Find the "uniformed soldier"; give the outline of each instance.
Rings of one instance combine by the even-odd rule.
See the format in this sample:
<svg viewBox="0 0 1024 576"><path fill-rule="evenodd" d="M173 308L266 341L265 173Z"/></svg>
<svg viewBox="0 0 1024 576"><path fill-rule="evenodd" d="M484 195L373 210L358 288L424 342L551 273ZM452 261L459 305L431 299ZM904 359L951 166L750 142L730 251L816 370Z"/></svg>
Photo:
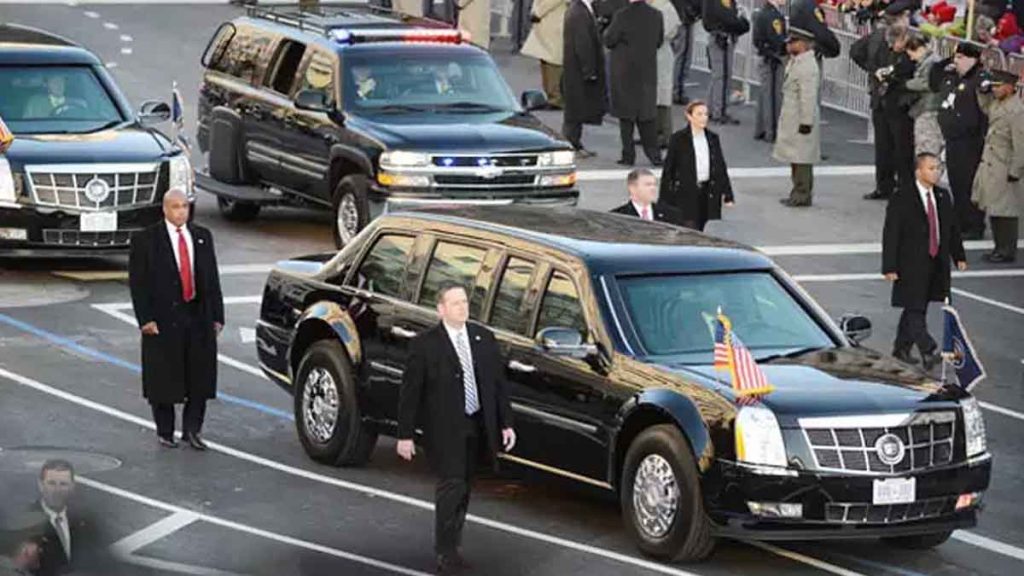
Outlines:
<svg viewBox="0 0 1024 576"><path fill-rule="evenodd" d="M489 50L490 40L491 0L455 0L457 26L470 34L470 42L486 50Z"/></svg>
<svg viewBox="0 0 1024 576"><path fill-rule="evenodd" d="M734 0L703 0L702 9L703 26L709 35L708 42L709 65L711 72L708 101L712 123L721 124L739 124L738 120L728 115L727 110L729 102L733 57L738 37L748 32L750 28L749 22L745 16L740 15Z"/></svg>
<svg viewBox="0 0 1024 576"><path fill-rule="evenodd" d="M533 25L521 51L522 55L538 59L540 64L543 89L551 106L555 108L561 108L563 103L561 91L564 35L564 20L569 4L568 0L534 0L531 18Z"/></svg>
<svg viewBox="0 0 1024 576"><path fill-rule="evenodd" d="M915 155L927 152L939 159L945 146L938 120L938 112L941 102L939 94L931 90L929 82L929 74L934 64L939 61L939 56L930 47L930 43L927 37L918 35L911 38L907 44L907 54L915 64L914 77L906 83L907 89L917 96L910 110L910 114L914 121L914 135Z"/></svg>
<svg viewBox="0 0 1024 576"><path fill-rule="evenodd" d="M790 13L790 25L809 31L814 37L814 49L815 59L824 80L823 58L837 58L841 52L839 40L826 23L824 13L815 0L793 0ZM819 89L818 101L821 101L821 94Z"/></svg>
<svg viewBox="0 0 1024 576"><path fill-rule="evenodd" d="M995 245L994 251L983 256L986 261L997 263L1015 262L1019 219L1024 211L1024 145L1024 102L1019 98L1015 97L1017 78L1013 73L1004 71L992 71L990 82L983 82L981 101L989 119L982 157L973 184L972 201L988 213Z"/></svg>
<svg viewBox="0 0 1024 576"><path fill-rule="evenodd" d="M821 73L815 62L812 50L813 36L810 32L791 26L787 41L787 51L790 57L786 67L783 88L783 101L778 128L778 136L773 151L773 159L791 164L793 187L789 196L780 200L782 204L791 207L805 207L811 205L813 188L813 165L820 161L820 149L819 106L817 96Z"/></svg>
<svg viewBox="0 0 1024 576"><path fill-rule="evenodd" d="M764 4L754 15L753 28L753 44L759 55L758 71L760 86L757 102L757 108L754 135L755 140L763 140L767 142L775 142L778 118L782 104L782 91L784 60L786 53L786 20L780 9L785 0L766 0Z"/></svg>
<svg viewBox="0 0 1024 576"><path fill-rule="evenodd" d="M981 160L988 120L979 104L977 91L981 84L983 67L979 60L981 53L976 45L962 43L957 46L954 58L941 60L932 67L929 77L930 89L940 94L939 124L946 143L946 153L948 176L960 227L965 239L982 239L985 230L984 213L970 202L975 175Z"/></svg>

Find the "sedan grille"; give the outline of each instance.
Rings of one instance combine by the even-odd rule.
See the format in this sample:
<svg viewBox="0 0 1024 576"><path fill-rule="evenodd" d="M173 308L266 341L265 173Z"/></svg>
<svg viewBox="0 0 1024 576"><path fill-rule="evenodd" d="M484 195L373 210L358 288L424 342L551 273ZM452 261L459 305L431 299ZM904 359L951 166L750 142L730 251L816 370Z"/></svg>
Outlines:
<svg viewBox="0 0 1024 576"><path fill-rule="evenodd" d="M129 244L131 236L136 230L120 230L108 232L84 232L76 230L47 229L43 231L43 239L46 244L65 246L99 247L108 246L124 246Z"/></svg>
<svg viewBox="0 0 1024 576"><path fill-rule="evenodd" d="M924 412L902 418L880 420L871 416L801 419L801 425L818 469L881 474L894 474L912 472L952 463L956 421L956 412ZM899 444L900 451L885 453L882 445L888 442L891 447Z"/></svg>
<svg viewBox="0 0 1024 576"><path fill-rule="evenodd" d="M920 500L906 504L880 505L865 503L827 503L825 511L825 518L827 522L850 524L888 524L933 518L954 513L957 496L950 496Z"/></svg>
<svg viewBox="0 0 1024 576"><path fill-rule="evenodd" d="M157 196L160 163L144 164L107 164L26 166L27 182L32 199L36 205L80 211L95 211L128 208L152 204Z"/></svg>

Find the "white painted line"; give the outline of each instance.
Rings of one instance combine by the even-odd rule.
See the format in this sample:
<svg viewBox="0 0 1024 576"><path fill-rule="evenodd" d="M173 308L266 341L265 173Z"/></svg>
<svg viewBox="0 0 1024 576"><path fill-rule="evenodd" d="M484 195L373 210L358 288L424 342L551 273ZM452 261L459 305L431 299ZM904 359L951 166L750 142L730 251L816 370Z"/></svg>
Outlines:
<svg viewBox="0 0 1024 576"><path fill-rule="evenodd" d="M979 400L979 405L988 410L1013 418L1024 421L1024 413L1019 412L1009 409L987 402Z"/></svg>
<svg viewBox="0 0 1024 576"><path fill-rule="evenodd" d="M123 42L133 42L133 38L131 35L123 34L121 35L120 36L120 41Z"/></svg>
<svg viewBox="0 0 1024 576"><path fill-rule="evenodd" d="M952 538L984 549L996 553L1013 558L1019 561L1024 561L1024 549L1008 544L974 533L961 530L957 530L952 534Z"/></svg>
<svg viewBox="0 0 1024 576"><path fill-rule="evenodd" d="M234 275L247 274L268 273L273 269L274 265L272 264L239 264L234 265L223 265L218 268L220 275Z"/></svg>
<svg viewBox="0 0 1024 576"><path fill-rule="evenodd" d="M858 281L885 281L884 275L877 273L854 273L832 274L799 274L791 276L795 281L808 283L813 282L835 282ZM956 271L952 272L952 278L996 278L1019 277L1024 276L1024 269L1003 269L999 270ZM954 292L963 292L956 288L952 288ZM963 293L967 297L972 297L971 293ZM994 305L1008 306L1000 303ZM980 299L984 297L976 297ZM992 303L996 301L988 301Z"/></svg>
<svg viewBox="0 0 1024 576"><path fill-rule="evenodd" d="M125 558L120 558L122 562L137 566L165 572L169 572L194 576L248 576L242 574L224 571L211 568L168 561L155 558L132 555Z"/></svg>
<svg viewBox="0 0 1024 576"><path fill-rule="evenodd" d="M103 27L108 30L118 30L119 26L115 23L109 22L103 22Z"/></svg>
<svg viewBox="0 0 1024 576"><path fill-rule="evenodd" d="M123 538L110 546L110 551L116 556L123 558L142 548L160 540L198 520L199 516L192 512L181 510Z"/></svg>
<svg viewBox="0 0 1024 576"><path fill-rule="evenodd" d="M800 256L862 254L881 254L882 248L881 243L860 243L830 244L823 244L791 245L759 246L755 247L763 253L770 256ZM994 248L994 242L987 240L972 240L963 242L965 250L990 250ZM1024 248L1024 240L1018 240L1018 248Z"/></svg>
<svg viewBox="0 0 1024 576"><path fill-rule="evenodd" d="M247 327L239 327L239 335L242 343L252 343L256 341L256 336L255 329Z"/></svg>
<svg viewBox="0 0 1024 576"><path fill-rule="evenodd" d="M867 576L862 573L847 569L831 563L815 558L768 543L756 541L743 541L750 545L789 559L806 564L824 571L829 572L838 576Z"/></svg>
<svg viewBox="0 0 1024 576"><path fill-rule="evenodd" d="M790 167L771 167L731 168L727 171L731 179L778 178L791 178L791 172ZM865 165L854 165L850 166L828 166L816 167L814 173L816 177L839 176L865 176L874 174L874 167ZM596 169L592 170L578 170L576 179L581 182L592 181L620 181L624 183L629 170L625 169ZM651 169L653 173L660 178L661 173L660 169Z"/></svg>
<svg viewBox="0 0 1024 576"><path fill-rule="evenodd" d="M124 55L130 55L133 53L133 49L130 47L123 47L120 49L120 53Z"/></svg>
<svg viewBox="0 0 1024 576"><path fill-rule="evenodd" d="M1024 308L1017 307L1000 301L989 298L964 290L957 288L951 288L951 292L963 297L974 300L1000 308L1009 311L1024 315Z"/></svg>
<svg viewBox="0 0 1024 576"><path fill-rule="evenodd" d="M107 69L113 69L117 68L118 64L115 62L108 62L104 64Z"/></svg>
<svg viewBox="0 0 1024 576"><path fill-rule="evenodd" d="M97 12L91 11L86 11L83 13L86 17L94 19L98 19L100 16Z"/></svg>

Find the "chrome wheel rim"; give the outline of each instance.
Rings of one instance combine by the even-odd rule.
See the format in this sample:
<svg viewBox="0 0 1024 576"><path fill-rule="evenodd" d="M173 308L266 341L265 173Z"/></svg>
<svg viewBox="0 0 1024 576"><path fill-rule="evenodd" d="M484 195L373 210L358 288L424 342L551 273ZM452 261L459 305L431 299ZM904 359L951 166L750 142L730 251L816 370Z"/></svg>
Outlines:
<svg viewBox="0 0 1024 576"><path fill-rule="evenodd" d="M336 225L339 237L343 243L348 243L355 235L358 231L358 223L359 219L358 208L353 194L349 193L345 193L339 201L336 217Z"/></svg>
<svg viewBox="0 0 1024 576"><path fill-rule="evenodd" d="M304 387L302 403L304 426L308 437L320 444L329 442L334 433L337 424L339 403L337 385L334 378L326 369L318 367L312 369L307 376Z"/></svg>
<svg viewBox="0 0 1024 576"><path fill-rule="evenodd" d="M665 536L671 528L677 515L679 500L679 490L677 481L671 466L667 460L658 454L649 454L641 462L636 473L633 488L633 506L637 525L644 534L651 538L660 538Z"/></svg>

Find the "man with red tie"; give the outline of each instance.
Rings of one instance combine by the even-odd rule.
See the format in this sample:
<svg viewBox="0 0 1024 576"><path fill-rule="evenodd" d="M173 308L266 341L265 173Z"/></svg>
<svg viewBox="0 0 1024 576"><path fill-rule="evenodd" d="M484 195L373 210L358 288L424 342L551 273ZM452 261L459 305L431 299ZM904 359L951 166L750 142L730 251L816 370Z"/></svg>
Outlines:
<svg viewBox="0 0 1024 576"><path fill-rule="evenodd" d="M611 212L633 216L646 220L664 222L679 225L681 221L681 213L673 207L656 202L658 194L658 180L650 170L638 168L630 171L627 176L627 188L630 200L626 203L612 210Z"/></svg>
<svg viewBox="0 0 1024 576"><path fill-rule="evenodd" d="M216 397L217 365L217 338L224 325L223 302L212 235L208 229L188 222L189 203L184 191L171 188L163 197L164 220L138 232L132 236L129 264L129 281L133 305L142 340L142 379L144 396L152 407L159 445L176 449L174 404L185 403L182 419L183 438L195 450L205 450L206 446L200 435L205 415L206 401Z"/></svg>
<svg viewBox="0 0 1024 576"><path fill-rule="evenodd" d="M950 293L951 265L954 261L959 270L965 270L967 265L957 217L948 191L937 186L942 174L941 166L937 157L929 152L916 156L915 181L903 186L888 204L883 234L883 254L882 271L886 279L893 283L891 304L903 308L894 345L893 356L908 363L916 363L911 354L912 346L917 345L924 368L929 370L941 361L936 343L927 331L926 318L927 305L931 301L943 302Z"/></svg>

